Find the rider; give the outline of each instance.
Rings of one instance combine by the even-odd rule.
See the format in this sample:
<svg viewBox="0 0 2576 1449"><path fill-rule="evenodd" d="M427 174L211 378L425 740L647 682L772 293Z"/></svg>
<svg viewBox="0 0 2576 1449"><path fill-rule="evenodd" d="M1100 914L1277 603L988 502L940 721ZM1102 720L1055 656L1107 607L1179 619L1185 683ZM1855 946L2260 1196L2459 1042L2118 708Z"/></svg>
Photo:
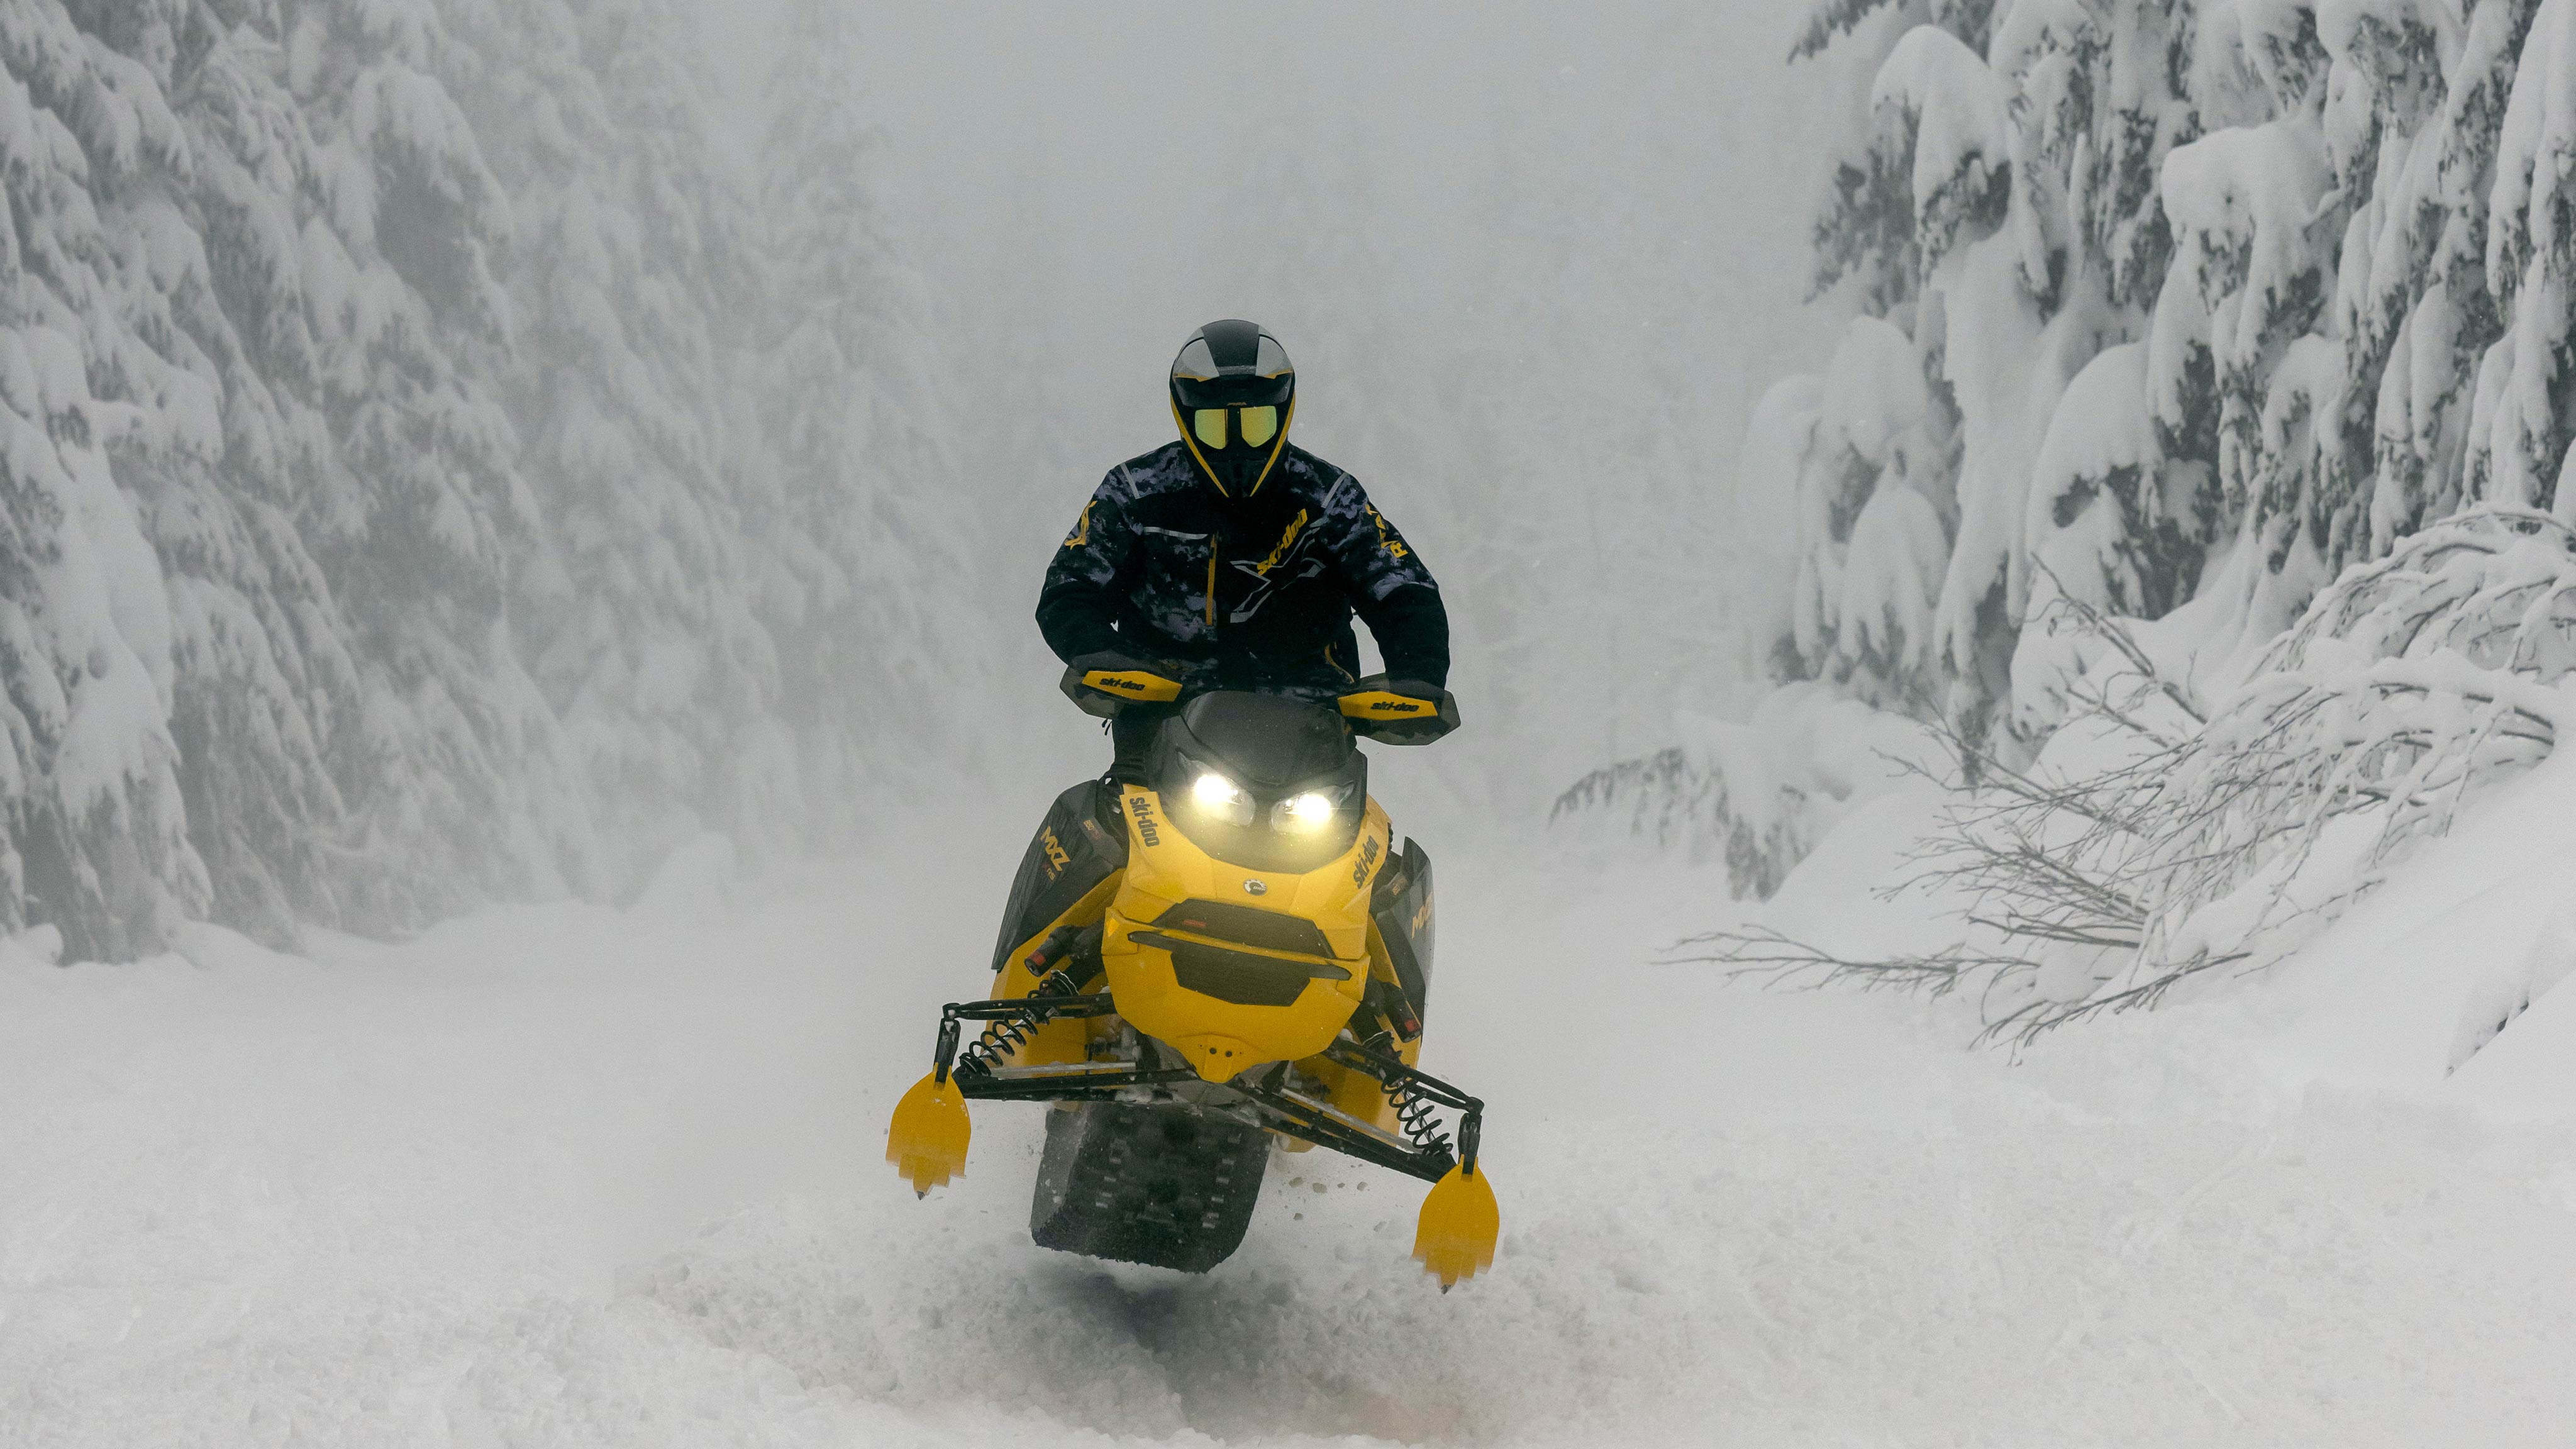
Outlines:
<svg viewBox="0 0 2576 1449"><path fill-rule="evenodd" d="M1132 774L1167 707L1185 696L1221 688L1325 699L1375 690L1398 698L1412 728L1376 727L1375 737L1394 743L1426 743L1456 727L1459 715L1445 686L1449 663L1448 623L1438 587L1420 557L1347 472L1287 442L1296 376L1281 344L1253 322L1223 319L1193 333L1172 364L1169 388L1180 439L1112 468L1094 493L1049 568L1036 612L1044 638L1068 666L1063 690L1088 712L1113 719L1118 775ZM1385 674L1360 680L1352 613L1366 621L1386 664Z"/></svg>

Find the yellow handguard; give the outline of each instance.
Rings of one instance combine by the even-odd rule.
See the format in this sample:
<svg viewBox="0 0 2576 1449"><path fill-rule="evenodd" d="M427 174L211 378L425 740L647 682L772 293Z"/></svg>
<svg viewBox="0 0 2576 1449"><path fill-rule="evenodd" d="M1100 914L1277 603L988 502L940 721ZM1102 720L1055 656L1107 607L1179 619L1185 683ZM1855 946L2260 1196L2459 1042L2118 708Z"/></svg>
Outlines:
<svg viewBox="0 0 2576 1449"><path fill-rule="evenodd" d="M1151 703L1166 703L1177 699L1181 691L1180 683L1142 669L1095 669L1082 672L1079 681L1083 687L1102 691L1115 697Z"/></svg>
<svg viewBox="0 0 2576 1449"><path fill-rule="evenodd" d="M971 1133L971 1123L965 1101L954 1077L935 1072L918 1081L898 1102L889 1125L887 1157L921 1197L963 1171Z"/></svg>
<svg viewBox="0 0 2576 1449"><path fill-rule="evenodd" d="M1440 1281L1443 1293L1492 1264L1499 1231L1498 1205L1486 1175L1462 1166L1452 1168L1428 1193L1420 1210L1413 1257Z"/></svg>
<svg viewBox="0 0 2576 1449"><path fill-rule="evenodd" d="M1461 720L1455 698L1444 688L1419 681L1391 680L1381 673L1359 681L1337 699L1337 709L1357 736L1392 745L1423 745L1438 739L1458 728Z"/></svg>

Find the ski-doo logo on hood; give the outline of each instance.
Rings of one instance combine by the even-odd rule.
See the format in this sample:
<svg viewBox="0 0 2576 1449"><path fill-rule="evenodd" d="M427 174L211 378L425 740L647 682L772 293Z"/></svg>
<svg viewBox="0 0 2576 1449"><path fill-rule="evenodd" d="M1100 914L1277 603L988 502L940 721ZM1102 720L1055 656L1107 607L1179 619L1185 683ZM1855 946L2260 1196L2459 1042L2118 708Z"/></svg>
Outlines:
<svg viewBox="0 0 2576 1449"><path fill-rule="evenodd" d="M1153 805L1147 796L1138 795L1130 798L1130 811L1143 844L1149 847L1159 846L1159 826L1153 815Z"/></svg>
<svg viewBox="0 0 2576 1449"><path fill-rule="evenodd" d="M1371 835L1364 842L1354 869L1354 885L1365 883L1370 870L1377 860L1380 853L1380 845L1376 836Z"/></svg>

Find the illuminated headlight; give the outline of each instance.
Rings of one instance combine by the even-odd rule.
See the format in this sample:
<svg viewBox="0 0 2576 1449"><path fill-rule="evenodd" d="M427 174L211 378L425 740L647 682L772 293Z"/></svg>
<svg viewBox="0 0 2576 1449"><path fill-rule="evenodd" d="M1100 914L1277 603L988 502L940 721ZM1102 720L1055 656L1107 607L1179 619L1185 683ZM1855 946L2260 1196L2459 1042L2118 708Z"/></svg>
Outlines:
<svg viewBox="0 0 2576 1449"><path fill-rule="evenodd" d="M1272 809L1271 822L1274 829L1294 833L1314 833L1327 828L1333 824L1338 809L1337 799L1323 792L1307 791L1278 802Z"/></svg>
<svg viewBox="0 0 2576 1449"><path fill-rule="evenodd" d="M1198 811L1211 818L1239 826L1250 825L1253 814L1253 802L1249 794L1226 777L1211 771L1200 774L1191 787L1191 801Z"/></svg>

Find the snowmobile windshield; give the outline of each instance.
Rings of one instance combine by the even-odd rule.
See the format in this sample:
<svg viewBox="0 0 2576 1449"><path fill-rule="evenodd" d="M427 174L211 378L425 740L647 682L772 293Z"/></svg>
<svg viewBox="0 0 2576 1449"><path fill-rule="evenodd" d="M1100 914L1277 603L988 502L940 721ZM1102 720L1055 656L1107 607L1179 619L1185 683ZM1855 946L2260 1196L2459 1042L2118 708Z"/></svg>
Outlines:
<svg viewBox="0 0 2576 1449"><path fill-rule="evenodd" d="M1255 871L1310 871L1348 851L1355 840L1366 806L1366 764L1346 724L1332 706L1275 696L1223 691L1197 697L1161 728L1149 774L1170 818L1193 842L1221 860Z"/></svg>

